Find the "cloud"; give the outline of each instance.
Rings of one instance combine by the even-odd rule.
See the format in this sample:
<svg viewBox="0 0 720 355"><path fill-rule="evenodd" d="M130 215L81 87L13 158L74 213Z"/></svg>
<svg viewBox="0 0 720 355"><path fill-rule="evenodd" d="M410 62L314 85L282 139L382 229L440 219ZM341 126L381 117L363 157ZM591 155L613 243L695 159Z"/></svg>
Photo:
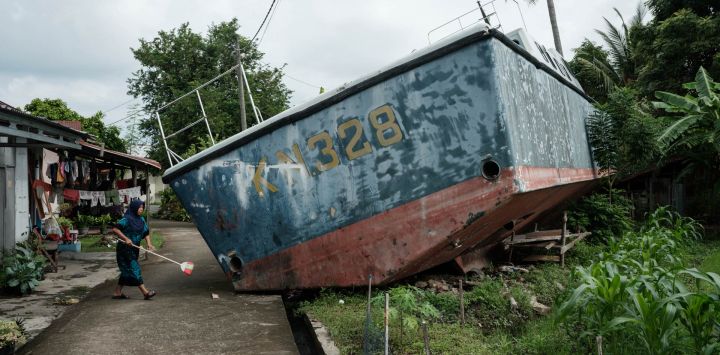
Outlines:
<svg viewBox="0 0 720 355"><path fill-rule="evenodd" d="M98 111L98 107L103 107L107 101L115 97L124 98L124 91L119 91L116 86L107 84L97 80L62 78L47 79L31 75L10 77L0 74L0 79L5 85L0 86L0 97L9 104L20 108L29 103L32 98L60 98L67 102L73 102L72 108L82 115L87 116L91 115Z"/></svg>
<svg viewBox="0 0 720 355"><path fill-rule="evenodd" d="M76 0L59 1L5 0L0 11L0 43L3 49L0 59L0 100L22 106L35 97L60 97L83 115L109 109L128 100L126 79L140 67L129 49L139 47L139 38L150 40L161 30L170 30L188 22L193 30L205 32L211 24L238 18L242 35L252 38L273 0L215 0L209 3L204 0L106 1ZM278 0L278 5L259 48L266 53L265 62L278 68L287 62L286 73L307 83L331 89L381 68L427 45L428 31L476 7L475 1L395 0L338 1L324 0ZM582 7L575 1L555 0L566 59L572 57L571 49L577 47L586 36L598 41L592 29L604 27L602 16L616 22L613 5L629 17L637 4L620 0L584 1ZM532 7L519 0L521 15L514 1L497 1L486 9L488 13L497 12L492 21L506 32L523 26L522 17L531 36L550 47L553 43L545 2L541 1ZM317 95L318 89L287 77L286 85L294 91L292 105L298 104ZM126 116L129 107L121 107L111 112L105 122L111 122ZM478 19L478 11L467 17Z"/></svg>

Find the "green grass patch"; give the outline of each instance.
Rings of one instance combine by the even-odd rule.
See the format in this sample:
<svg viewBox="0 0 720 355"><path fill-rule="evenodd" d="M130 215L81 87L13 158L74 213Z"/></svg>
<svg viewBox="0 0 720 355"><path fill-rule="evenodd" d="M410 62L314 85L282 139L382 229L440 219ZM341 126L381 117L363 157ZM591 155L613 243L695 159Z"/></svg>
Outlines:
<svg viewBox="0 0 720 355"><path fill-rule="evenodd" d="M153 245L156 249L160 249L163 247L165 243L165 238L158 232L155 231L151 232L151 238ZM147 247L145 240L141 241L141 246L145 248Z"/></svg>
<svg viewBox="0 0 720 355"><path fill-rule="evenodd" d="M100 242L102 235L87 235L89 236L84 236L79 239L81 243L81 252L115 252L115 244L113 243L106 244ZM163 236L159 232L153 231L151 234L152 241L155 248L158 249L162 248L164 246L165 240ZM145 240L141 241L141 246L145 248L146 244Z"/></svg>
<svg viewBox="0 0 720 355"><path fill-rule="evenodd" d="M101 235L87 235L79 238L81 245L81 252L112 252L116 249L114 244L100 244Z"/></svg>

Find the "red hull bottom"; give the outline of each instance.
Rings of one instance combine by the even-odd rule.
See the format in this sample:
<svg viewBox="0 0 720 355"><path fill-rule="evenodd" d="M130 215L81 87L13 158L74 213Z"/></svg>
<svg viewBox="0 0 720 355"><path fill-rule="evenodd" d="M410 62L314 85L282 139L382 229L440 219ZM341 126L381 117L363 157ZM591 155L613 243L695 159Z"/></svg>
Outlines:
<svg viewBox="0 0 720 355"><path fill-rule="evenodd" d="M469 180L337 230L243 266L242 276L232 281L237 290L278 290L294 288L343 287L367 284L369 275L373 275L373 284L383 284L399 280L451 260L470 250L484 247L500 241L511 232L504 226L516 220L516 231L532 222L542 213L556 206L565 200L580 193L594 182L597 177L592 169L566 169L521 167L516 170L504 170L498 180L490 181L480 177ZM520 193L515 183L517 179L529 182L523 188L534 190Z"/></svg>

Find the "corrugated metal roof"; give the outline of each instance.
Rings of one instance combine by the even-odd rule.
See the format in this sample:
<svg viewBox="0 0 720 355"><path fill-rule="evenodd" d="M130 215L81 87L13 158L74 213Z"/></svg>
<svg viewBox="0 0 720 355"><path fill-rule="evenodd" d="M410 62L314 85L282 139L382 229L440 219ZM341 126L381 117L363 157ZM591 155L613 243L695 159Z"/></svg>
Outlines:
<svg viewBox="0 0 720 355"><path fill-rule="evenodd" d="M79 141L80 145L93 151L99 154L101 151L105 154L107 154L118 158L140 163L143 165L154 167L161 170L161 164L153 159L145 158L104 148L100 146L84 141ZM75 129L80 130L82 129L82 125L80 121L59 120L61 121L54 121L59 124Z"/></svg>
<svg viewBox="0 0 720 355"><path fill-rule="evenodd" d="M2 101L0 101L0 112L5 112L13 115L19 117L25 118L40 124L43 124L79 136L83 138L88 138L93 136L83 131L74 129L58 123L49 119L32 115L25 112Z"/></svg>
<svg viewBox="0 0 720 355"><path fill-rule="evenodd" d="M79 131L83 131L82 128L82 124L80 121L60 120L56 120L58 121L54 121L54 122Z"/></svg>
<svg viewBox="0 0 720 355"><path fill-rule="evenodd" d="M140 157L112 150L107 149L100 146L83 141L80 141L80 145L91 150L95 151L99 154L102 150L105 154L112 156L121 160L128 160L136 162L159 169L161 169L161 164L158 162L152 159Z"/></svg>

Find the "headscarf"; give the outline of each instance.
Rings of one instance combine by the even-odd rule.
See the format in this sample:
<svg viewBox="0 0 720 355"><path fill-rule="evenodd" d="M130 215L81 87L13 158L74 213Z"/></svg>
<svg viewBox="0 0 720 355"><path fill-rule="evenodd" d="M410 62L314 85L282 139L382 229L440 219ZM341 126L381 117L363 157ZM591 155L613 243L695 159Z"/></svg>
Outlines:
<svg viewBox="0 0 720 355"><path fill-rule="evenodd" d="M126 225L130 232L140 233L144 231L145 223L141 216L138 215L138 211L140 207L144 205L144 202L139 199L134 199L136 200L132 200L125 213L124 217L127 223Z"/></svg>

